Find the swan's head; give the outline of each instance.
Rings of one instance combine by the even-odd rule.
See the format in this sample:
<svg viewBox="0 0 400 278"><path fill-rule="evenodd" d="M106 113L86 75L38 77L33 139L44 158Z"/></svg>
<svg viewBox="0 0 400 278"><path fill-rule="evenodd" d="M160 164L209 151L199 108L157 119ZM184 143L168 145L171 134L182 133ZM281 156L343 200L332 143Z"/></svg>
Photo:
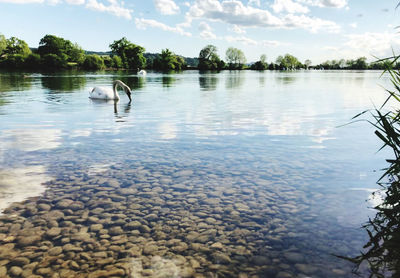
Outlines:
<svg viewBox="0 0 400 278"><path fill-rule="evenodd" d="M131 95L131 91L129 87L127 85L125 89L124 87L124 90L128 97L131 103L132 100Z"/></svg>
<svg viewBox="0 0 400 278"><path fill-rule="evenodd" d="M132 99L131 98L131 89L126 84L119 80L115 80L113 84L113 87L115 91L117 86L118 86L122 87L124 91L127 95L131 103Z"/></svg>

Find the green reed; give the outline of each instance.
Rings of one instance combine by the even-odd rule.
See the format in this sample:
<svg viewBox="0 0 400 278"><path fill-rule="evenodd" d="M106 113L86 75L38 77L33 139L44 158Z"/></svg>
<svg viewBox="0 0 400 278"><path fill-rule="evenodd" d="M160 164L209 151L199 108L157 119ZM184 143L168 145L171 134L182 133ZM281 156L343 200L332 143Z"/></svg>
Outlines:
<svg viewBox="0 0 400 278"><path fill-rule="evenodd" d="M363 250L360 255L352 258L346 257L340 257L355 263L354 273L362 275L367 267L369 277L400 277L400 231L399 227L400 219L400 108L400 71L391 67L400 59L400 55L391 57L383 60L390 61L387 68L383 74L389 74L391 83L394 86L392 90L385 89L389 95L381 107L365 111L355 116L352 120L357 120L364 114L369 112L372 116L372 120L367 120L376 128L375 133L383 143L380 149L388 148L392 151L393 157L386 160L389 166L384 169L384 173L377 182L382 189L375 194L381 194L382 202L375 208L377 212L374 218L370 219L363 227L369 235L369 241L363 246Z"/></svg>

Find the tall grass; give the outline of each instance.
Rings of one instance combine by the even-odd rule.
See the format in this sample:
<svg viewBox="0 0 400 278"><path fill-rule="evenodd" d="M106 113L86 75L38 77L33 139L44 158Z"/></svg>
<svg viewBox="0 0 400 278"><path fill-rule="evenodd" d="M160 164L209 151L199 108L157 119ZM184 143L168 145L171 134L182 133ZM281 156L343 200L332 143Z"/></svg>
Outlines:
<svg viewBox="0 0 400 278"><path fill-rule="evenodd" d="M388 97L382 106L371 111L365 111L354 117L356 119L360 118L364 113L370 112L373 118L369 122L376 128L375 133L383 143L381 149L388 148L392 151L393 157L386 160L388 165L378 183L381 187L380 193L383 198L382 203L374 208L378 211L374 218L369 220L363 227L367 232L369 236L369 240L360 255L353 258L344 258L351 261L355 264L354 272L360 274L360 268L368 267L369 277L376 277L380 278L389 277L400 277L400 230L399 226L400 220L400 108L400 71L392 69L390 65L394 65L400 58L400 56L384 59L390 62L388 67L384 73L389 74L393 90L387 90Z"/></svg>

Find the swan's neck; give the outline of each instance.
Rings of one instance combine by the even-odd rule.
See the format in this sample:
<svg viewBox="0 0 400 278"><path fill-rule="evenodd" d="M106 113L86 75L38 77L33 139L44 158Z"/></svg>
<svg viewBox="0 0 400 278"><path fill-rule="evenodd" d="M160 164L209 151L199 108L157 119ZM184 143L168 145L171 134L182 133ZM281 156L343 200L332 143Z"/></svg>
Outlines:
<svg viewBox="0 0 400 278"><path fill-rule="evenodd" d="M119 99L119 96L117 90L118 83L116 81L113 85L114 100L115 99Z"/></svg>

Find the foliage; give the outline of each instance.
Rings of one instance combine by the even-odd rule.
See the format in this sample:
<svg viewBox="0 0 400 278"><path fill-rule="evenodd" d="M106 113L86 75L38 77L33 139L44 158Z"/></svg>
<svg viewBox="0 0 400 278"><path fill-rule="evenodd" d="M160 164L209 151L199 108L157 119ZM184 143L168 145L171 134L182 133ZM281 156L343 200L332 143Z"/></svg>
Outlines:
<svg viewBox="0 0 400 278"><path fill-rule="evenodd" d="M123 38L114 42L110 44L110 48L112 49L112 53L119 56L121 58L123 66L127 68L132 69L144 68L146 65L146 59L143 55L145 48L134 44L129 41L124 37Z"/></svg>
<svg viewBox="0 0 400 278"><path fill-rule="evenodd" d="M368 67L366 62L367 58L365 57L361 57L355 60L350 60L346 62L347 66L351 69L362 70L367 69L367 67Z"/></svg>
<svg viewBox="0 0 400 278"><path fill-rule="evenodd" d="M225 67L225 63L220 59L217 53L217 47L213 45L207 45L200 51L198 60L199 62L197 67L201 70L217 70L222 69Z"/></svg>
<svg viewBox="0 0 400 278"><path fill-rule="evenodd" d="M84 70L99 70L104 69L105 66L102 57L99 56L95 54L91 55L86 55L85 59L82 66Z"/></svg>
<svg viewBox="0 0 400 278"><path fill-rule="evenodd" d="M102 57L98 55L96 55L102 58L104 65L105 68L112 68L113 66L113 61L111 57L107 55L108 56L102 56Z"/></svg>
<svg viewBox="0 0 400 278"><path fill-rule="evenodd" d="M229 69L240 69L244 68L244 64L246 63L246 59L244 54L241 50L236 48L231 47L226 50L226 61L227 61L229 65Z"/></svg>
<svg viewBox="0 0 400 278"><path fill-rule="evenodd" d="M18 69L22 69L24 66L25 60L25 56L21 54L11 54L7 55L7 57L8 58L0 61L0 66L1 68Z"/></svg>
<svg viewBox="0 0 400 278"><path fill-rule="evenodd" d="M307 70L311 65L312 64L311 60L307 59L306 61L305 59L304 65Z"/></svg>
<svg viewBox="0 0 400 278"><path fill-rule="evenodd" d="M123 67L123 65L121 57L117 56L113 56L112 59L112 65L113 67L118 69Z"/></svg>
<svg viewBox="0 0 400 278"><path fill-rule="evenodd" d="M365 70L371 68L371 67L374 63L369 66L366 61L366 57L360 57L354 60L343 60L345 59L327 61L320 64L315 67L321 69L335 70L339 69L360 70ZM378 65L384 67L378 68L381 69L386 69L386 67L381 62L377 63L375 61L375 69L378 69L377 67Z"/></svg>
<svg viewBox="0 0 400 278"><path fill-rule="evenodd" d="M302 65L296 57L292 55L288 54L284 55L286 56L278 56L277 60L276 58L276 62L279 66L279 69L283 69L290 70L298 69L302 67Z"/></svg>
<svg viewBox="0 0 400 278"><path fill-rule="evenodd" d="M79 64L83 62L84 58L84 52L80 46L76 44L74 44L70 41L53 35L46 35L41 39L39 43L38 54L43 57L50 54L58 56L60 60L64 61L66 59L67 62L74 62ZM53 57L52 55L47 57Z"/></svg>
<svg viewBox="0 0 400 278"><path fill-rule="evenodd" d="M21 55L24 57L28 56L31 52L27 43L26 42L15 37L12 37L6 40L6 47L3 51L3 54L6 55L14 55L16 54Z"/></svg>
<svg viewBox="0 0 400 278"><path fill-rule="evenodd" d="M374 218L369 220L364 226L369 236L369 241L364 247L366 251L353 258L341 257L356 264L354 271L357 273L361 265L365 262L368 266L370 271L369 277L376 277L380 278L389 277L400 277L400 108L386 108L389 99L400 103L400 71L391 69L400 57L400 56L378 61L386 64L389 60L391 66L387 68L386 72L390 74L393 90L387 90L389 96L382 106L372 111L374 121L370 123L376 128L375 133L383 143L381 149L386 148L390 148L394 157L386 160L389 164L383 175L378 182L382 189L381 194L384 198L382 203L374 208L378 211ZM359 117L369 111L365 111L354 117Z"/></svg>
<svg viewBox="0 0 400 278"><path fill-rule="evenodd" d="M41 66L45 69L58 69L67 68L68 64L68 58L66 54L56 55L58 54L46 54L41 57Z"/></svg>
<svg viewBox="0 0 400 278"><path fill-rule="evenodd" d="M266 55L264 54L260 56L260 60L255 63L251 66L251 69L256 70L264 70L268 68L268 64L266 62Z"/></svg>
<svg viewBox="0 0 400 278"><path fill-rule="evenodd" d="M3 50L4 51L7 45L7 43L6 39L4 35L0 34L0 58L3 54Z"/></svg>
<svg viewBox="0 0 400 278"><path fill-rule="evenodd" d="M159 70L163 71L178 70L176 71L182 70L185 66L185 60L181 57L176 55L168 49L163 49L162 51L153 62L153 68Z"/></svg>
<svg viewBox="0 0 400 278"><path fill-rule="evenodd" d="M39 69L40 67L41 62L40 55L35 53L31 53L25 60L25 66L30 69Z"/></svg>

